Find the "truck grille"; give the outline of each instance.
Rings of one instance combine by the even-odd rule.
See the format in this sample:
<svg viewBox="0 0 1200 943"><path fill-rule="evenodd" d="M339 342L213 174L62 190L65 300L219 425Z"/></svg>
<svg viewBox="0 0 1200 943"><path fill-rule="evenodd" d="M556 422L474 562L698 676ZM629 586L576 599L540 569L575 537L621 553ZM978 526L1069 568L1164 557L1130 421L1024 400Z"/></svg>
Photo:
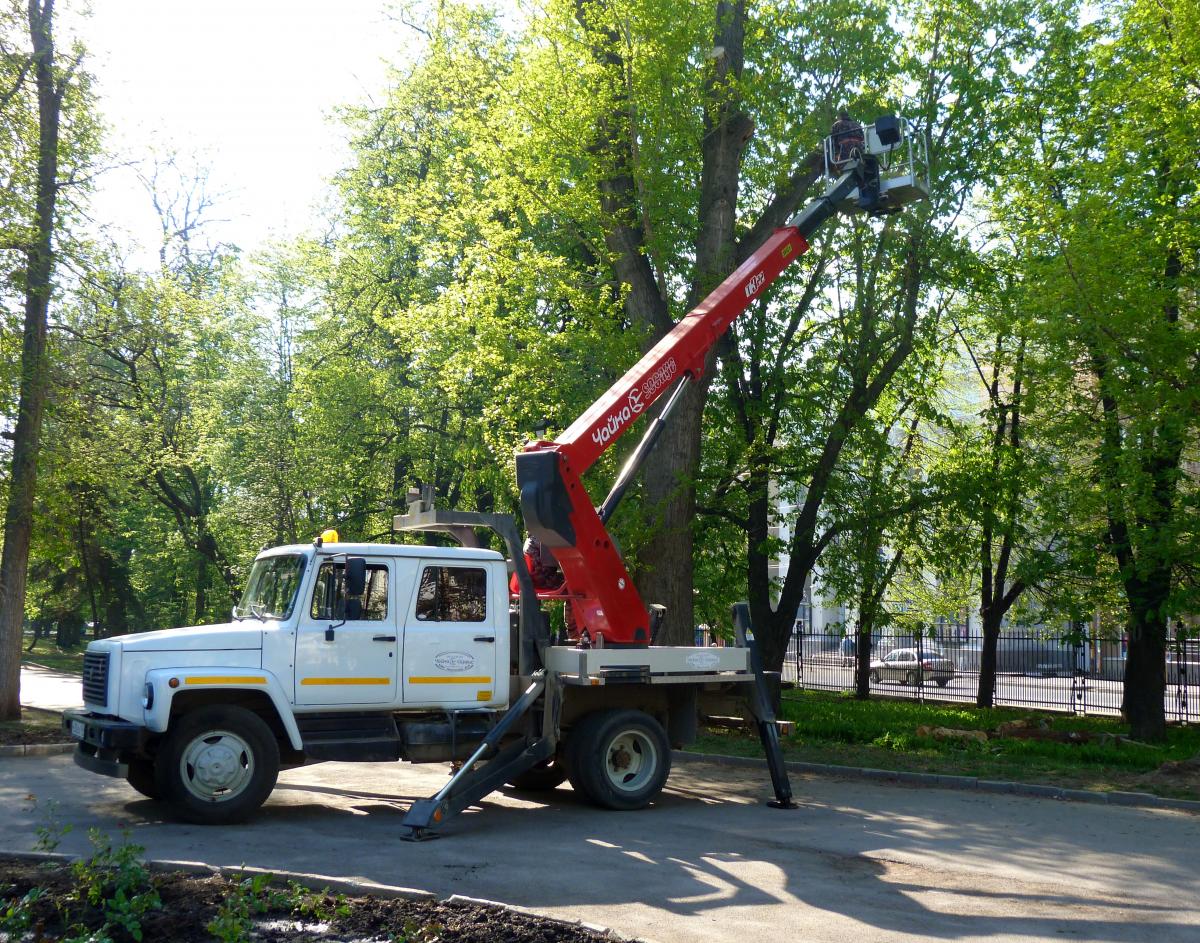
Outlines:
<svg viewBox="0 0 1200 943"><path fill-rule="evenodd" d="M100 653L84 652L82 681L84 702L107 707L107 686L110 654L106 652Z"/></svg>

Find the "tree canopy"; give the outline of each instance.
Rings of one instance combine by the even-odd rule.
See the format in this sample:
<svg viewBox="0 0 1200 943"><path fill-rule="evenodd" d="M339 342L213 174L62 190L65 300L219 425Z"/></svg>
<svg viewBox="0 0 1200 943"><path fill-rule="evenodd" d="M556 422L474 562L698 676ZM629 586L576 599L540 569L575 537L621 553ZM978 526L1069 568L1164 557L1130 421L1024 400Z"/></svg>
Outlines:
<svg viewBox="0 0 1200 943"><path fill-rule="evenodd" d="M689 641L696 623L727 629L729 602L747 598L770 664L778 668L814 575L855 610L861 644L881 625L976 610L992 647L1007 622L1077 623L1098 613L1130 641L1125 709L1139 736L1161 736L1167 622L1196 612L1200 339L1197 335L1200 29L1194 2L1137 0L1081 5L1034 0L833 3L786 0L555 0L504 11L479 3L442 3L411 14L418 54L395 64L385 95L345 105L330 131L349 143L350 160L330 184L331 208L298 237L247 252L208 237L215 204L205 167L175 153L140 154L146 201L159 216L157 265L141 267L86 217L86 181L105 150L85 45L60 50L42 85L58 96L57 208L47 217L37 198L47 144L37 36L24 3L0 8L0 255L4 268L0 353L5 507L23 498L21 405L32 378L25 300L45 299L46 341L35 376L45 392L37 483L29 513L28 591L0 637L19 648L22 626L88 625L99 635L223 619L260 547L309 540L329 525L350 538L387 541L411 483L428 482L444 507L518 512L511 456L527 440L561 431L671 326L824 186L818 147L840 107L863 119L897 111L928 141L931 199L894 218L841 220L722 339L611 527L647 600L668 605L667 640ZM633 446L623 440L588 475L589 488L604 491Z"/></svg>

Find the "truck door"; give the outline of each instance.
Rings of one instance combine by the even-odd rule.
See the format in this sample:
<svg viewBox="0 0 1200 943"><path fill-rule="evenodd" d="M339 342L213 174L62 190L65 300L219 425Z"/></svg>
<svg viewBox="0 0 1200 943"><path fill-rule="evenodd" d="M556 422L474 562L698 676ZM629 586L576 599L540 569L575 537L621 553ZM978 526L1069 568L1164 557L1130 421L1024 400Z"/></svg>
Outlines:
<svg viewBox="0 0 1200 943"><path fill-rule="evenodd" d="M400 590L410 585L415 562L401 559L367 559L365 592L359 598L341 596L343 560L320 558L313 589L298 623L295 666L297 705L338 705L397 703L397 678L399 659L399 608L407 603L407 595Z"/></svg>
<svg viewBox="0 0 1200 943"><path fill-rule="evenodd" d="M496 672L500 640L495 625L496 615L490 608L489 568L476 564L453 564L447 561L421 560L416 592L406 612L404 627L403 698L405 704L461 707L480 706L493 700L498 684Z"/></svg>

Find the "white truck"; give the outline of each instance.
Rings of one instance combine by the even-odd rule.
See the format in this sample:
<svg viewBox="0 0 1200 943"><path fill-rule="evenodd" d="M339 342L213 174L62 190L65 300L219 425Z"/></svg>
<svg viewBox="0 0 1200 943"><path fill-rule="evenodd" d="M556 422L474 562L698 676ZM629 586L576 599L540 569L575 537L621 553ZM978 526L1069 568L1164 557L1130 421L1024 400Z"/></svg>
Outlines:
<svg viewBox="0 0 1200 943"><path fill-rule="evenodd" d="M96 772L123 777L144 795L167 800L185 819L212 824L242 820L267 800L280 769L325 759L462 763L441 791L412 805L403 823L417 839L506 782L525 788L553 788L566 779L592 802L614 809L638 809L657 797L669 773L672 749L694 739L700 712L720 712L707 703L740 691L760 731L779 807L792 801L746 605L734 606L739 645L728 647L656 647L664 609L645 605L606 526L688 382L701 379L706 357L720 336L808 246L812 233L839 211L884 216L929 192L923 140L904 119L886 115L866 127L849 120L825 142L826 193L769 236L757 250L555 440L531 442L516 457L516 476L528 542L523 543L512 516L437 510L429 490L410 491L409 511L394 520L397 531L449 534L461 547L340 544L331 532L309 545L279 547L259 554L230 624L141 634L92 642L84 656L84 709L64 713L64 725L77 741L76 762ZM593 505L582 476L659 398L670 394L602 503ZM563 637L552 640L543 605L564 605ZM482 547L481 528L498 534L508 556Z"/></svg>
<svg viewBox="0 0 1200 943"><path fill-rule="evenodd" d="M754 680L749 648L613 648L542 645L544 666L522 675L520 616L510 611L509 566L499 552L474 548L339 543L330 531L312 544L267 549L257 557L231 623L122 636L90 643L84 657L84 708L64 713L64 726L77 741L76 763L95 772L124 778L141 794L166 801L182 819L212 825L242 821L268 799L280 770L323 760L463 763L439 796L416 803L405 823L417 838L506 781L525 789L552 789L566 778L591 801L612 809L639 809L659 795L670 769L671 749L694 738L700 700ZM397 520L424 519L424 529L459 530L463 515L443 515L428 508Z"/></svg>

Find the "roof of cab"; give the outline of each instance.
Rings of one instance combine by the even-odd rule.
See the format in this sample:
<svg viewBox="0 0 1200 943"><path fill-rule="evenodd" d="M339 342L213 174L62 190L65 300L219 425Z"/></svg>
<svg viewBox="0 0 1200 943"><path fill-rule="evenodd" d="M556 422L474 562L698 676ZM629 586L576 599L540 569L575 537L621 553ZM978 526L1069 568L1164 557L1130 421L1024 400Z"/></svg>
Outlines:
<svg viewBox="0 0 1200 943"><path fill-rule="evenodd" d="M316 549L317 555L330 556L336 554L364 556L409 557L466 560L504 560L503 554L493 550L458 547L439 547L392 544L339 542L324 544ZM292 553L311 553L314 549L313 544L293 544L266 549L260 553L259 557L273 556Z"/></svg>

